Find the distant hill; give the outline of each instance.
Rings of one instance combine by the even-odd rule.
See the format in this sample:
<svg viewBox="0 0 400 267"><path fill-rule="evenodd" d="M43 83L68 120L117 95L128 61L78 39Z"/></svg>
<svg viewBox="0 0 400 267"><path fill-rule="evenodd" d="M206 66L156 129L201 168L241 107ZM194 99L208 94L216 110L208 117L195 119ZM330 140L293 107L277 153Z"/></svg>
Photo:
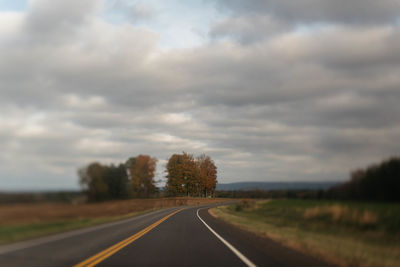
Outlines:
<svg viewBox="0 0 400 267"><path fill-rule="evenodd" d="M323 190L327 189L342 183L340 182L237 182L235 183L225 183L217 184L217 190L222 191L244 190L245 191L258 189L259 190Z"/></svg>

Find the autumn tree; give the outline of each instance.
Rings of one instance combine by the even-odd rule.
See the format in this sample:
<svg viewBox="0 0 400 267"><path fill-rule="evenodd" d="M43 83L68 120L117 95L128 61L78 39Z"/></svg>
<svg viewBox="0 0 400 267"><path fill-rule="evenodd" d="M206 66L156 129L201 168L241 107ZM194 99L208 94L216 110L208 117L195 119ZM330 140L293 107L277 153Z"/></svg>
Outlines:
<svg viewBox="0 0 400 267"><path fill-rule="evenodd" d="M194 159L193 155L183 152L182 158L183 158L182 172L183 174L183 183L185 191L186 196L193 196L198 195L198 194L200 190L200 182L198 178L198 171L195 159Z"/></svg>
<svg viewBox="0 0 400 267"><path fill-rule="evenodd" d="M183 156L178 154L173 154L169 159L167 165L166 164L167 180L167 190L169 194L175 196L180 195L184 195L185 193L184 182L183 167L182 169L183 163Z"/></svg>
<svg viewBox="0 0 400 267"><path fill-rule="evenodd" d="M168 161L166 168L167 174L167 189L170 195L181 196L185 195L187 196L194 195L200 189L199 182L197 178L197 170L196 163L194 159L193 155L183 152L183 154L173 154Z"/></svg>
<svg viewBox="0 0 400 267"><path fill-rule="evenodd" d="M139 155L139 156L128 159L126 163L126 167L128 170L130 178L132 194L135 197L148 197L152 195L157 192L157 188L155 185L154 177L155 175L157 159L151 157L147 155Z"/></svg>
<svg viewBox="0 0 400 267"><path fill-rule="evenodd" d="M209 156L203 154L196 159L196 160L198 172L198 177L200 186L200 190L201 194L202 195L206 197L214 195L217 182L217 168L214 162Z"/></svg>
<svg viewBox="0 0 400 267"><path fill-rule="evenodd" d="M208 196L214 192L216 183L216 168L214 163L210 157L203 155L196 159L190 154L184 152L181 154L173 154L169 159L166 168L167 176L167 189L170 195L179 196Z"/></svg>

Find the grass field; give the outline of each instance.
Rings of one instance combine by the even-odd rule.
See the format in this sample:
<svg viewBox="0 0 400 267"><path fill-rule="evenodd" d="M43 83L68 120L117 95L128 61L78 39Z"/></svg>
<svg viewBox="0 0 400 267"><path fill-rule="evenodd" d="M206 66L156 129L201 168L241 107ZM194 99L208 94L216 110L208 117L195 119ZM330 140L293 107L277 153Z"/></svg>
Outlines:
<svg viewBox="0 0 400 267"><path fill-rule="evenodd" d="M341 266L399 266L400 258L400 204L369 203L299 200L268 200L260 202L244 201L235 205L215 208L210 211L213 215L250 231L267 236L288 246L304 252L313 254L318 257Z"/></svg>
<svg viewBox="0 0 400 267"><path fill-rule="evenodd" d="M160 199L141 199L114 201L100 203L71 205L73 204L17 204L0 206L0 244L4 244L13 242L71 230L99 224L118 220L134 216L159 209L170 207L188 205L196 205L226 201L226 199L179 198L164 198Z"/></svg>

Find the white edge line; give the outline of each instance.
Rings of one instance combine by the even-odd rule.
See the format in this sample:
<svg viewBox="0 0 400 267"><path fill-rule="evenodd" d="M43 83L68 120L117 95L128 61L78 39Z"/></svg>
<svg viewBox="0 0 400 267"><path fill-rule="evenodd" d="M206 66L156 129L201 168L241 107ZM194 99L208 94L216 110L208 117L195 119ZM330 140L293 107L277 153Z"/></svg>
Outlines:
<svg viewBox="0 0 400 267"><path fill-rule="evenodd" d="M253 263L239 251L227 241L223 238L210 227L199 215L199 210L201 209L198 209L197 212L197 216L208 229L223 243L239 258L248 266L251 267L255 267L257 266Z"/></svg>

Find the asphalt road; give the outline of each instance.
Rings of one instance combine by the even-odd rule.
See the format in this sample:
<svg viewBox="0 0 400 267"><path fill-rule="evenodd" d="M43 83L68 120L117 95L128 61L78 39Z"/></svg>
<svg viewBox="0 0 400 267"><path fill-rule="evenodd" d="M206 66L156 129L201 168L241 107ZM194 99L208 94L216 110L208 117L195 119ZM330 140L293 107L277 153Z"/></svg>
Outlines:
<svg viewBox="0 0 400 267"><path fill-rule="evenodd" d="M0 247L0 266L80 266L211 266L328 266L327 264L311 257L286 248L272 241L238 229L216 219L209 215L207 211L208 206L200 207L172 208L154 212L126 220L26 242Z"/></svg>

